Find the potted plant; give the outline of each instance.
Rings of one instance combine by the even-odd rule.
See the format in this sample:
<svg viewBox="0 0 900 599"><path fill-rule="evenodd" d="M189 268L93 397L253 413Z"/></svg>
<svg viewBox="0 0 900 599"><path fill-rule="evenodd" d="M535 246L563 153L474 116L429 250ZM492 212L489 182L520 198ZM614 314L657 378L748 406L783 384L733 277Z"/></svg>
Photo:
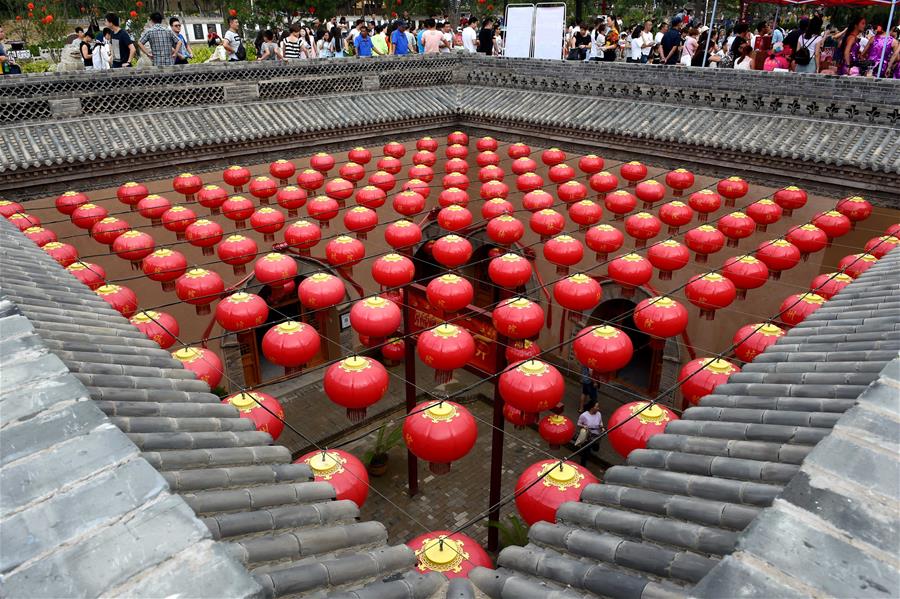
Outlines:
<svg viewBox="0 0 900 599"><path fill-rule="evenodd" d="M508 523L501 521L486 523L490 527L497 528L499 532L501 548L512 546L524 546L528 544L529 540L528 538L529 528L522 519L515 514L507 514L506 519Z"/></svg>
<svg viewBox="0 0 900 599"><path fill-rule="evenodd" d="M398 425L388 429L388 422L378 429L374 444L363 456L363 461L370 475L375 476L380 476L384 475L387 469L388 457L388 451L402 443L402 427Z"/></svg>

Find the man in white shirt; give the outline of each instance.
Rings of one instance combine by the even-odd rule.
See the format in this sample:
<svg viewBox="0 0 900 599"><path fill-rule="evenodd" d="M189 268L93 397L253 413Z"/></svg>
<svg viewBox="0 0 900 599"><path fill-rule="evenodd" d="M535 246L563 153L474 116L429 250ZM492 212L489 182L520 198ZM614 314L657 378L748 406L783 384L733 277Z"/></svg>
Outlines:
<svg viewBox="0 0 900 599"><path fill-rule="evenodd" d="M471 53L477 53L477 32L476 28L478 24L478 19L474 17L471 17L468 22L468 26L462 30L462 43L465 50Z"/></svg>
<svg viewBox="0 0 900 599"><path fill-rule="evenodd" d="M642 62L645 63L649 62L650 54L655 42L652 30L652 21L648 20L644 24L644 28L641 34L641 46Z"/></svg>
<svg viewBox="0 0 900 599"><path fill-rule="evenodd" d="M447 22L444 22L442 26L442 43L440 51L442 53L450 53L453 47L454 39L451 23Z"/></svg>
<svg viewBox="0 0 900 599"><path fill-rule="evenodd" d="M237 61L238 59L237 53L243 42L239 30L240 24L237 17L232 16L228 18L228 29L225 34L223 45L228 56L228 61Z"/></svg>

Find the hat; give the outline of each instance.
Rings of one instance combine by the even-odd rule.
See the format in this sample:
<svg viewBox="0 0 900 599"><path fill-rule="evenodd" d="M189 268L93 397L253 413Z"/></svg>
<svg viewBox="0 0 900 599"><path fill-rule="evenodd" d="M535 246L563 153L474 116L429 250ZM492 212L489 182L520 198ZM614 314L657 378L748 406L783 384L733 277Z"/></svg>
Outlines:
<svg viewBox="0 0 900 599"><path fill-rule="evenodd" d="M775 43L772 48L772 52L776 54L783 52L784 48L782 43Z"/></svg>
<svg viewBox="0 0 900 599"><path fill-rule="evenodd" d="M678 16L677 16L672 19L671 24L673 27L681 24L682 22L682 18Z"/></svg>
<svg viewBox="0 0 900 599"><path fill-rule="evenodd" d="M699 29L699 33L701 34L709 30L709 27L704 25Z"/></svg>
<svg viewBox="0 0 900 599"><path fill-rule="evenodd" d="M400 27L406 27L407 24L406 23L403 19L397 19L399 20L395 21L395 25L399 28Z"/></svg>

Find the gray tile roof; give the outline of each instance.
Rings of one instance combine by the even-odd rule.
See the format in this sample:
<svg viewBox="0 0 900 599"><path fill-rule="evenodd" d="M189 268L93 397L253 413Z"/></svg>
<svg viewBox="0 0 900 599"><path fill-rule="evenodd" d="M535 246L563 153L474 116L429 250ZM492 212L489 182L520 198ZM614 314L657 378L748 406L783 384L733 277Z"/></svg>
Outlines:
<svg viewBox="0 0 900 599"><path fill-rule="evenodd" d="M633 451L625 465L607 469L602 483L585 487L580 500L559 507L556 523L538 523L531 527L528 546L507 548L499 554L497 570L477 569L469 577L488 596L499 599L540 596L638 598L696 595L701 597L900 596L900 573L896 560L899 519L896 508L900 492L900 359L900 252L892 252L703 400L649 441L647 449Z"/></svg>

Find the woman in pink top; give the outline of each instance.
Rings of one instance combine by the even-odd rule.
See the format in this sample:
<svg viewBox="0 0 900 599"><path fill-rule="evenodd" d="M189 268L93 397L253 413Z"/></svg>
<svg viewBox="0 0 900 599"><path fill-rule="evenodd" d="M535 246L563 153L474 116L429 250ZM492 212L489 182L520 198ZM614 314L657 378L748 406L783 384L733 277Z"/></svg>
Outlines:
<svg viewBox="0 0 900 599"><path fill-rule="evenodd" d="M422 42L425 54L435 54L440 52L443 41L443 34L436 29L436 23L434 19L430 18L425 20L425 25L426 29L422 34Z"/></svg>

